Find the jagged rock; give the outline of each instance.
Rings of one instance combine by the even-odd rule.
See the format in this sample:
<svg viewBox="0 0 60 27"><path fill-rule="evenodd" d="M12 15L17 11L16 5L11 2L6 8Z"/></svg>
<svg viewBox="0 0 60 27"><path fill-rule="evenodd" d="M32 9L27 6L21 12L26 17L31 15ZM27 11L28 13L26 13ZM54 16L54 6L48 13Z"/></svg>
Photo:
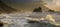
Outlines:
<svg viewBox="0 0 60 27"><path fill-rule="evenodd" d="M35 12L42 12L42 8L40 7L38 8L36 8L32 11Z"/></svg>

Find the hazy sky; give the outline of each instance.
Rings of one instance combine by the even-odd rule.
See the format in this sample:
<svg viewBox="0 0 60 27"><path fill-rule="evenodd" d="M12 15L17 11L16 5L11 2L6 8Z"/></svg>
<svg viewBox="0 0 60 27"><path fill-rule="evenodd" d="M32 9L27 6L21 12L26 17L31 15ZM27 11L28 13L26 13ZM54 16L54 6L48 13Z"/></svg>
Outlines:
<svg viewBox="0 0 60 27"><path fill-rule="evenodd" d="M27 8L34 8L39 6L40 4L39 5L40 0L2 0L2 1L7 3L13 7L18 9L22 8L26 9ZM52 4L53 0L44 0L45 2L50 4L51 2ZM32 3L30 4L25 4L27 3ZM33 3L33 2L37 2L38 3ZM18 3L18 4L17 5L17 3Z"/></svg>
<svg viewBox="0 0 60 27"><path fill-rule="evenodd" d="M28 7L32 7L34 5L35 7L39 4L40 0L2 0L2 1L12 5L13 7L24 7L25 8L25 7L29 8ZM35 6L35 2L36 2L36 6ZM24 6L25 6L25 7Z"/></svg>
<svg viewBox="0 0 60 27"><path fill-rule="evenodd" d="M34 8L40 5L39 2L40 2L40 0L2 0L4 2L8 3L9 5L11 5L12 7L14 7L14 8L18 8L18 9L23 8L26 9L26 8L29 8L29 9ZM54 7L54 8L57 7L58 8L57 6L53 6L53 5L56 5L57 4L58 6L60 5L60 0L56 0L56 2L53 3L53 0L44 0L46 3L50 4L50 7L52 6L52 7ZM26 3L30 3L30 4L26 4ZM56 4L53 4L56 3ZM34 3L33 2L34 2ZM60 8L60 7L59 8Z"/></svg>
<svg viewBox="0 0 60 27"><path fill-rule="evenodd" d="M4 2L12 4L16 3L20 4L29 3L36 2L40 2L40 0L1 0ZM43 0L47 3L52 3L53 0Z"/></svg>
<svg viewBox="0 0 60 27"><path fill-rule="evenodd" d="M39 4L41 0L2 0L2 1L12 5L12 4L15 5L13 4L17 5L17 4L22 6L28 3L30 3L29 6L31 4L32 6L35 2L37 4L38 3ZM43 0L47 3L52 3L52 0Z"/></svg>
<svg viewBox="0 0 60 27"><path fill-rule="evenodd" d="M28 3L31 2L29 3L36 1L41 1L39 0L3 0L1 1L12 3Z"/></svg>

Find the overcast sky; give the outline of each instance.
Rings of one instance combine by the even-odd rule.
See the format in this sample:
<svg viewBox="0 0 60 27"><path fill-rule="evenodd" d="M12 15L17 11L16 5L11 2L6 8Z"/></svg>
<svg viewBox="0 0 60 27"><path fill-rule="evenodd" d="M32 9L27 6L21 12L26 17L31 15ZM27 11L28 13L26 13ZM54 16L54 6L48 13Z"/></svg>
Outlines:
<svg viewBox="0 0 60 27"><path fill-rule="evenodd" d="M8 3L9 5L12 4L10 5L16 8L30 8L39 6L40 4L39 5L40 0L1 0L4 2ZM44 0L45 2L50 3L53 1L51 0ZM34 4L33 2L38 2ZM27 5L28 4L25 3L32 3ZM19 5L16 4L17 2L18 4ZM25 4L26 4L26 5L25 6Z"/></svg>
<svg viewBox="0 0 60 27"><path fill-rule="evenodd" d="M41 1L39 0L3 0L1 1L12 3L27 3L37 1Z"/></svg>
<svg viewBox="0 0 60 27"><path fill-rule="evenodd" d="M13 4L12 3L14 4L15 3L23 4L26 3L38 2L40 2L40 0L1 0L4 2ZM43 0L47 3L52 3L53 0Z"/></svg>
<svg viewBox="0 0 60 27"><path fill-rule="evenodd" d="M29 6L30 7L30 4L32 7L33 5L35 6L33 2L40 2L40 0L2 0L4 2L8 3L8 4L11 4L12 6L17 7L17 6L24 7L25 6L25 7L28 7ZM27 5L27 3L30 3ZM39 4L39 3L36 3ZM19 4L17 5L17 4ZM26 4L26 5L25 4ZM26 6L27 5L27 6Z"/></svg>
<svg viewBox="0 0 60 27"><path fill-rule="evenodd" d="M13 7L16 8L20 9L21 8L25 8L23 9L29 8L33 8L39 6L40 4L39 5L40 0L2 0L2 1L7 3ZM58 6L60 5L60 0L55 0L57 1L53 3L53 0L43 0L47 3L50 4L50 5L51 6L55 5L59 5ZM35 3L32 2L39 2L34 4ZM28 4L25 3L32 3L27 5ZM17 2L18 4L19 5L16 4ZM26 4L26 5L25 6L25 4ZM51 4L54 4L52 5ZM54 8L55 8L55 7L54 6ZM59 8L60 10L60 7Z"/></svg>

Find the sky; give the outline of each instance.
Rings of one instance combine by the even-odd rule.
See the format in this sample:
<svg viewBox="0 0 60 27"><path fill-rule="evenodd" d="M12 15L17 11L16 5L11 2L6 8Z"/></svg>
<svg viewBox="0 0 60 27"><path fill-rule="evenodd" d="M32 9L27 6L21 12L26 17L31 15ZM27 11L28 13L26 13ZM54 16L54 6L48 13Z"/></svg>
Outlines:
<svg viewBox="0 0 60 27"><path fill-rule="evenodd" d="M35 8L39 6L41 4L39 4L41 0L2 0L3 2L8 4L14 8L19 8L17 9L22 8ZM51 0L43 0L48 3L49 2L51 2Z"/></svg>
<svg viewBox="0 0 60 27"><path fill-rule="evenodd" d="M21 8L23 7L24 8L28 7L26 8L30 7L33 7L34 4L35 8L37 5L35 7L34 2L36 2L36 4L38 4L40 0L1 0L6 3L7 3L12 6L14 7Z"/></svg>
<svg viewBox="0 0 60 27"><path fill-rule="evenodd" d="M41 0L2 0L2 1L7 3L12 7L17 9L24 8L24 9L29 8L31 9L32 8L38 7L40 4L39 5L40 1ZM55 8L55 7L51 5L53 4L54 5L58 5L59 7L60 3L59 5L60 1L60 0L57 0L57 1L53 3L53 0L44 0L44 2L49 3L47 4L51 4L49 5ZM54 4L55 3L57 4Z"/></svg>
<svg viewBox="0 0 60 27"><path fill-rule="evenodd" d="M29 3L36 1L41 1L39 0L3 0L1 1L12 3L28 3L31 2Z"/></svg>
<svg viewBox="0 0 60 27"><path fill-rule="evenodd" d="M40 2L42 0L2 0L2 1L7 3L10 4L22 4L31 3L36 2ZM53 0L43 0L47 3L52 3Z"/></svg>

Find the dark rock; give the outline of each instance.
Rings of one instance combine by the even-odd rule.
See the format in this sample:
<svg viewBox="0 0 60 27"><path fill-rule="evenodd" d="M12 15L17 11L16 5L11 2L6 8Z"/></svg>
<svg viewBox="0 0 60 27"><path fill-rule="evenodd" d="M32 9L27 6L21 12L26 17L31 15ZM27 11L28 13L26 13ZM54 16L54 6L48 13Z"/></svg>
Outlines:
<svg viewBox="0 0 60 27"><path fill-rule="evenodd" d="M32 11L35 12L42 12L42 8L40 7L38 8L36 8Z"/></svg>

